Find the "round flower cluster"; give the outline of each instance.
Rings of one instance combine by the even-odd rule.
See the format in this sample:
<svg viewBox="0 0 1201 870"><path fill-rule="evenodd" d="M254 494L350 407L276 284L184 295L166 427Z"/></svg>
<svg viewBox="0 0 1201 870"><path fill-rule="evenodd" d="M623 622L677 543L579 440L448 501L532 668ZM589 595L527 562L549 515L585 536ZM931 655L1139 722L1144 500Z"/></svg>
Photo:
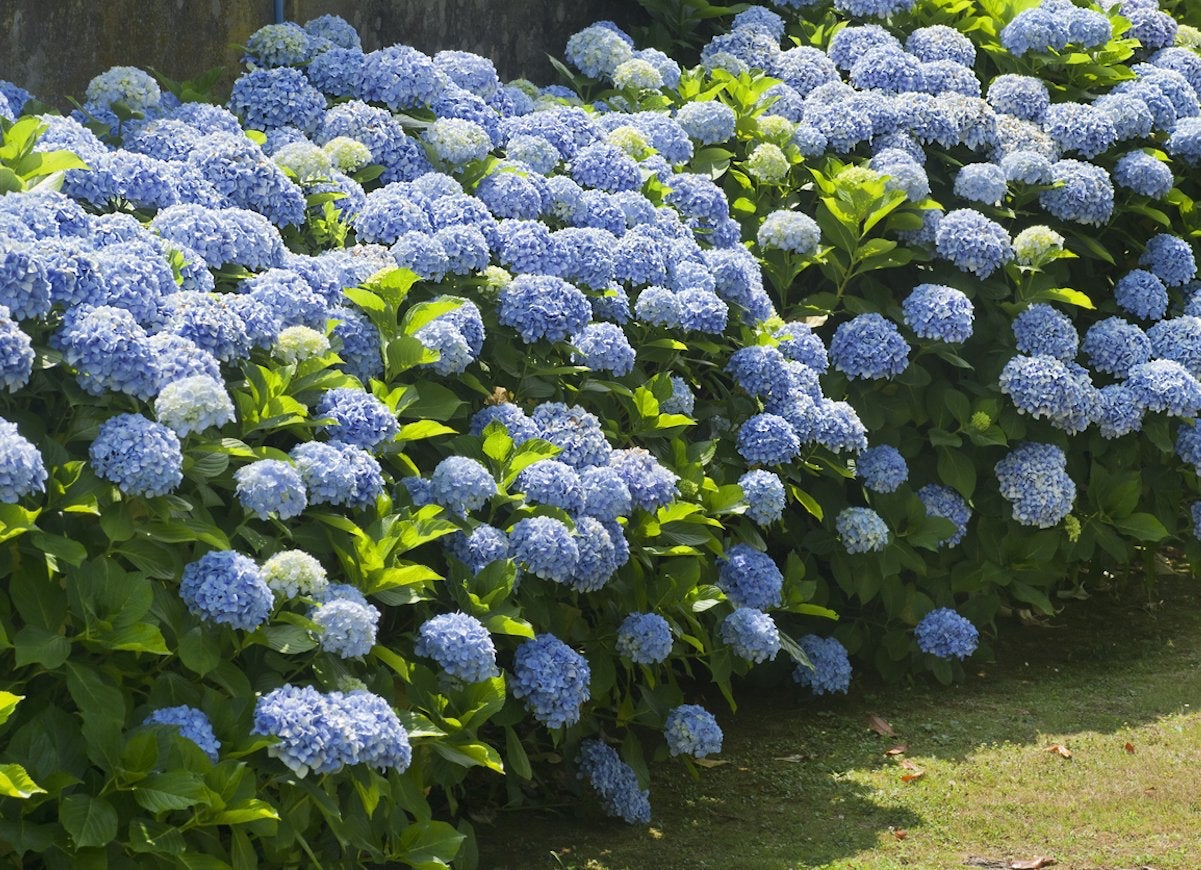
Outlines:
<svg viewBox="0 0 1201 870"><path fill-rule="evenodd" d="M770 556L745 544L736 544L727 550L719 565L718 586L735 606L764 611L779 606L782 599L783 576Z"/></svg>
<svg viewBox="0 0 1201 870"><path fill-rule="evenodd" d="M272 556L262 565L261 576L266 585L277 595L285 599L291 599L300 596L319 598L329 586L325 570L318 560L304 551L296 550L280 551Z"/></svg>
<svg viewBox="0 0 1201 870"><path fill-rule="evenodd" d="M194 432L199 433L210 427L219 427L234 420L235 415L233 403L221 382L207 375L196 375L173 381L162 388L154 403L155 415L159 422L167 426L181 437Z"/></svg>
<svg viewBox="0 0 1201 870"><path fill-rule="evenodd" d="M334 598L323 603L313 610L310 619L321 629L317 639L322 649L343 658L351 658L365 656L375 644L381 612L373 606L348 599Z"/></svg>
<svg viewBox="0 0 1201 870"><path fill-rule="evenodd" d="M191 741L205 753L214 764L218 761L221 742L215 737L209 717L200 709L186 705L172 707L160 708L151 712L142 723L146 725L159 725L174 726L181 737Z"/></svg>
<svg viewBox="0 0 1201 870"><path fill-rule="evenodd" d="M590 668L584 658L551 634L541 634L522 644L515 653L513 669L509 687L514 697L523 699L528 710L539 720L551 728L573 724L579 720L582 706L589 698Z"/></svg>
<svg viewBox="0 0 1201 870"><path fill-rule="evenodd" d="M996 464L995 470L1001 495L1011 502L1013 518L1024 525L1046 528L1056 525L1070 513L1076 494L1076 486L1066 472L1066 457L1060 448L1050 444L1027 442L1016 448Z"/></svg>
<svg viewBox="0 0 1201 870"><path fill-rule="evenodd" d="M876 492L885 493L895 492L908 478L909 470L904 457L896 448L889 445L882 445L864 450L858 457L855 464L856 476L863 480L865 487Z"/></svg>
<svg viewBox="0 0 1201 870"><path fill-rule="evenodd" d="M760 226L757 235L757 240L760 247L765 249L776 249L803 256L808 256L816 253L820 240L820 230L816 222L808 216L795 211L779 210L769 214Z"/></svg>
<svg viewBox="0 0 1201 870"><path fill-rule="evenodd" d="M648 665L665 662L670 654L672 646L672 634L667 621L661 616L651 613L631 613L622 622L618 629L615 647L618 654L636 663Z"/></svg>
<svg viewBox="0 0 1201 870"><path fill-rule="evenodd" d="M111 418L103 423L89 450L89 457L97 475L117 485L123 493L148 497L164 495L173 491L183 480L183 457L179 439L175 432L138 414L122 414Z"/></svg>
<svg viewBox="0 0 1201 870"><path fill-rule="evenodd" d="M910 348L893 323L878 313L866 313L857 316L839 326L831 342L829 352L831 361L835 368L853 378L877 379L890 378L900 374L907 368Z"/></svg>
<svg viewBox="0 0 1201 870"><path fill-rule="evenodd" d="M943 285L921 284L914 289L902 304L905 322L918 337L952 343L962 343L972 335L974 311L971 301L960 291Z"/></svg>
<svg viewBox="0 0 1201 870"><path fill-rule="evenodd" d="M762 526L778 521L782 517L786 502L785 486L777 474L761 469L757 469L746 473L739 479L738 484L742 488L747 508L746 515Z"/></svg>
<svg viewBox="0 0 1201 870"><path fill-rule="evenodd" d="M799 638L798 644L809 660L811 668L799 663L793 673L793 678L799 685L809 688L814 695L832 694L836 692L847 693L852 675L852 668L846 648L835 638L823 638L811 634Z"/></svg>
<svg viewBox="0 0 1201 870"><path fill-rule="evenodd" d="M579 547L571 532L563 522L552 517L536 516L520 520L511 530L509 536L510 553L519 566L535 576L565 584L571 582L580 559Z"/></svg>
<svg viewBox="0 0 1201 870"><path fill-rule="evenodd" d="M723 740L723 734L714 716L698 704L685 704L674 708L667 715L664 725L664 733L670 754L674 756L684 754L697 758L701 758L721 752Z"/></svg>
<svg viewBox="0 0 1201 870"><path fill-rule="evenodd" d="M963 659L971 655L979 644L979 631L971 622L951 609L943 607L932 610L921 619L914 630L918 645L922 652L945 659L956 658Z"/></svg>
<svg viewBox="0 0 1201 870"><path fill-rule="evenodd" d="M180 595L190 611L203 619L249 631L255 629L267 620L274 606L273 590L266 583L258 566L248 557L231 550L209 552L185 566L180 585Z"/></svg>
<svg viewBox="0 0 1201 870"><path fill-rule="evenodd" d="M835 526L848 553L880 552L886 548L890 539L890 532L884 520L871 508L849 507L842 510L836 518Z"/></svg>
<svg viewBox="0 0 1201 870"><path fill-rule="evenodd" d="M622 761L614 749L596 738L588 738L581 742L577 761L579 778L588 780L600 799L602 806L609 815L621 818L629 824L641 823L646 825L650 820L649 790L640 789L636 775L631 767Z"/></svg>
<svg viewBox="0 0 1201 870"><path fill-rule="evenodd" d="M434 659L448 674L465 682L476 682L497 676L500 672L496 666L496 651L490 635L482 623L474 617L462 613L441 614L424 622L419 629L419 636L413 650L416 654Z"/></svg>
<svg viewBox="0 0 1201 870"><path fill-rule="evenodd" d="M408 735L392 707L381 697L366 691L322 693L311 687L298 687L287 684L260 697L255 708L253 733L278 738L268 749L268 754L278 759L300 777L311 771L320 774L336 773L346 765L365 764L382 772L390 769L403 773L411 762L412 750Z"/></svg>
<svg viewBox="0 0 1201 870"><path fill-rule="evenodd" d="M734 654L753 663L774 659L781 646L779 631L771 616L753 608L738 607L724 619L721 626L721 639L729 645Z"/></svg>
<svg viewBox="0 0 1201 870"><path fill-rule="evenodd" d="M24 496L44 491L47 473L42 456L37 447L21 435L16 425L0 417L0 503L15 504Z"/></svg>
<svg viewBox="0 0 1201 870"><path fill-rule="evenodd" d="M1008 233L998 224L973 209L958 209L949 212L942 217L935 235L935 245L937 253L963 271L971 272L982 278L986 278L1013 258L1013 245Z"/></svg>
<svg viewBox="0 0 1201 870"><path fill-rule="evenodd" d="M235 471L236 488L235 493L246 510L264 520L274 515L281 519L289 519L300 515L308 504L304 481L295 467L285 461L268 459L254 462Z"/></svg>
<svg viewBox="0 0 1201 870"><path fill-rule="evenodd" d="M377 460L364 450L354 445L341 443L327 444L316 442L307 442L294 447L289 455L301 477L311 504L326 504L365 508L371 506L382 492L384 485L381 468Z"/></svg>
<svg viewBox="0 0 1201 870"><path fill-rule="evenodd" d="M355 388L337 388L325 392L316 408L317 416L332 419L331 423L323 424L321 428L326 432L332 442L354 445L369 450L395 437L400 429L395 414L381 401L369 393Z"/></svg>

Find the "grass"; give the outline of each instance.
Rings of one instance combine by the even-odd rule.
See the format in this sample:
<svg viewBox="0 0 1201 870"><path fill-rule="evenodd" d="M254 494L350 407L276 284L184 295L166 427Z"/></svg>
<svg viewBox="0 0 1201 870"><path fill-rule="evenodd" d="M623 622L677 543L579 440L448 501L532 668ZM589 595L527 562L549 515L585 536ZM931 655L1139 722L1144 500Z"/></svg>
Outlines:
<svg viewBox="0 0 1201 870"><path fill-rule="evenodd" d="M607 818L587 800L564 811L499 811L476 820L484 868L624 868L894 868L1009 867L1011 862L1053 856L1059 868L1138 868L1193 870L1201 866L1201 586L1184 577L1164 579L1156 602L1142 607L1097 599L1072 606L1048 628L1007 626L996 646L997 663L977 666L966 684L948 687L925 684L884 686L864 678L846 699L816 701L788 688L744 692L736 715L711 704L726 732L721 765L702 769L696 781L673 762L652 766L652 826L635 828ZM871 713L884 717L898 736L883 738L866 727ZM906 761L924 773L906 783ZM885 756L886 749L903 743L908 747L902 755ZM1046 749L1055 743L1068 748L1070 759Z"/></svg>

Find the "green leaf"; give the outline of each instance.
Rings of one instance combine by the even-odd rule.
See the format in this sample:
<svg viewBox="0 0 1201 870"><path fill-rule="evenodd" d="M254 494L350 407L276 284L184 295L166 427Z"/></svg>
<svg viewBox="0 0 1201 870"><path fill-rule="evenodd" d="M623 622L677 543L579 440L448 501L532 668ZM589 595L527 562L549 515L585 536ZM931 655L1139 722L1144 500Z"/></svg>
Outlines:
<svg viewBox="0 0 1201 870"><path fill-rule="evenodd" d="M0 764L0 795L22 799L26 799L37 793L46 794L46 790L37 785L28 775L24 767L19 764L12 763L8 764Z"/></svg>
<svg viewBox="0 0 1201 870"><path fill-rule="evenodd" d="M14 504L1 504L0 509L0 542L9 540L27 532L34 528L34 524L41 512L40 509L31 511Z"/></svg>
<svg viewBox="0 0 1201 870"><path fill-rule="evenodd" d="M453 763L467 767L476 766L482 766L503 774L504 768L500 755L492 747L480 742L449 743L440 741L433 743L434 750L444 758Z"/></svg>
<svg viewBox="0 0 1201 870"><path fill-rule="evenodd" d="M133 625L119 628L101 635L100 641L107 649L142 652L158 655L170 655L171 651L167 647L161 631L157 626L146 623L138 623Z"/></svg>
<svg viewBox="0 0 1201 870"><path fill-rule="evenodd" d="M116 811L108 801L82 794L72 794L61 801L59 820L73 840L76 848L105 846L116 837L118 817Z"/></svg>
<svg viewBox="0 0 1201 870"><path fill-rule="evenodd" d="M412 441L431 438L436 436L457 434L456 430L434 420L424 420L406 424L400 428L398 438L403 441Z"/></svg>
<svg viewBox="0 0 1201 870"><path fill-rule="evenodd" d="M128 846L133 852L182 855L187 850L187 844L180 830L173 826L142 819L134 819L129 826Z"/></svg>
<svg viewBox="0 0 1201 870"><path fill-rule="evenodd" d="M141 807L153 813L185 809L207 801L206 795L208 791L200 774L184 770L176 770L152 775L138 784L134 789L134 798Z"/></svg>
<svg viewBox="0 0 1201 870"><path fill-rule="evenodd" d="M25 696L18 695L5 691L0 691L0 724L4 724L11 716L17 706Z"/></svg>
<svg viewBox="0 0 1201 870"><path fill-rule="evenodd" d="M207 634L201 627L197 626L184 633L179 639L178 654L184 666L198 675L203 676L217 667L221 661L221 655L216 639Z"/></svg>
<svg viewBox="0 0 1201 870"><path fill-rule="evenodd" d="M523 619L500 613L491 613L482 621L491 633L522 637L533 639L535 635L535 631L531 623Z"/></svg>
<svg viewBox="0 0 1201 870"><path fill-rule="evenodd" d="M976 472L975 465L965 453L956 449L938 448L939 457L937 463L938 475L943 482L953 488L966 499L971 497L974 492L976 484Z"/></svg>
<svg viewBox="0 0 1201 870"><path fill-rule="evenodd" d="M1055 301L1073 305L1087 309L1095 309L1095 305L1087 294L1070 288L1051 288L1039 292L1032 297L1032 301Z"/></svg>
<svg viewBox="0 0 1201 870"><path fill-rule="evenodd" d="M388 589L422 584L442 580L442 576L432 569L424 565L418 564L407 564L385 569L365 591L369 596Z"/></svg>
<svg viewBox="0 0 1201 870"><path fill-rule="evenodd" d="M1168 532L1160 520L1150 513L1135 513L1128 516L1115 520L1114 524L1117 529L1123 533L1138 540L1148 542L1156 542L1168 537Z"/></svg>
<svg viewBox="0 0 1201 870"><path fill-rule="evenodd" d="M19 668L31 664L39 664L48 670L53 670L61 666L70 655L71 643L61 635L36 625L27 625L14 635L13 642L15 650L15 663Z"/></svg>
<svg viewBox="0 0 1201 870"><path fill-rule="evenodd" d="M270 804L265 801L257 799L251 799L213 814L209 818L209 823L216 825L234 825L248 823L266 819L279 821L280 817L277 810Z"/></svg>
<svg viewBox="0 0 1201 870"><path fill-rule="evenodd" d="M315 648L317 644L310 632L299 626L287 624L277 624L264 627L261 631L266 644L271 649L282 654L291 655L310 651Z"/></svg>
<svg viewBox="0 0 1201 870"><path fill-rule="evenodd" d="M399 841L401 861L417 870L441 870L448 867L457 854L465 836L446 822L436 821L423 821L410 824L401 834Z"/></svg>
<svg viewBox="0 0 1201 870"><path fill-rule="evenodd" d="M528 756L517 732L512 727L506 726L505 730L506 736L506 769L522 779L532 779L532 768Z"/></svg>

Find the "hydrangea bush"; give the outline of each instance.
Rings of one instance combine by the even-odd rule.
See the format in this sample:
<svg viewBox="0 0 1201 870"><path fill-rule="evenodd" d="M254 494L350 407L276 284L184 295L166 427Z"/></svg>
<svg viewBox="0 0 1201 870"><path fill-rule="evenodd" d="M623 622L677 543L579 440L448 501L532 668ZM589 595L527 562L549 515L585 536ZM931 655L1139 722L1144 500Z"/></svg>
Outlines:
<svg viewBox="0 0 1201 870"><path fill-rule="evenodd" d="M227 103L124 66L98 76L71 117L43 114L21 89L3 82L0 188L0 459L0 653L6 666L0 843L59 867L89 862L379 863L471 865L471 825L455 817L469 790L503 787L514 801L558 759L610 814L641 824L651 816L647 760L720 752L719 720L697 702L706 680L731 699L734 677L783 659L800 692L846 692L854 666L954 678L1001 613L1053 614L1059 597L1084 597L1093 578L1143 570L1163 545L1196 554L1201 352L1196 164L1201 163L1201 34L1147 0L1099 6L950 1L781 3L724 20L691 69L602 21L568 40L563 85L503 84L486 57L394 46L367 53L347 23L332 16L259 30Z"/></svg>

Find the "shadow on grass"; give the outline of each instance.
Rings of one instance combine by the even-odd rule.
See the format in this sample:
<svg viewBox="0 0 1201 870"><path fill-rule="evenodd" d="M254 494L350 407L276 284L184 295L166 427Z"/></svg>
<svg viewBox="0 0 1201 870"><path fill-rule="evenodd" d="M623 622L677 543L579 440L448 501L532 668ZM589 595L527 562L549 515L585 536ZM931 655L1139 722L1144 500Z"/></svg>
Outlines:
<svg viewBox="0 0 1201 870"><path fill-rule="evenodd" d="M947 835L938 814L958 811L942 782L935 791L905 793L897 760L883 755L888 746L904 742L913 756L956 764L1000 746L1019 744L1034 762L1049 742L1091 732L1118 737L1131 729L1201 704L1201 596L1192 578L1163 578L1158 602L1149 607L1104 598L1072 606L1048 628L1002 625L995 664L975 664L963 685L886 685L864 676L847 698L808 700L791 686L754 690L742 689L738 714L728 714L716 700L710 701L726 733L721 766L701 770L698 781L672 763L652 767L652 827L631 827L606 819L594 803L583 803L556 815L545 811L497 812L494 825L479 824L483 868L820 867L850 860L853 867L902 866L906 863L854 863L854 856L913 832ZM866 728L871 713L882 715L898 734L884 739ZM947 842L947 866L962 865L956 842Z"/></svg>

